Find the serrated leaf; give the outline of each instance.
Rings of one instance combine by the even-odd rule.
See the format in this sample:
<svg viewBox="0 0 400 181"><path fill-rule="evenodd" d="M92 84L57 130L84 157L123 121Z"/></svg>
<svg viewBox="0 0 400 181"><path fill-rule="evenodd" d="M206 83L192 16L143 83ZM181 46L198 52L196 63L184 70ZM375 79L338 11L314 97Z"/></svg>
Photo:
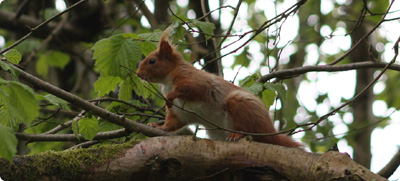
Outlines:
<svg viewBox="0 0 400 181"><path fill-rule="evenodd" d="M137 34L131 33L122 33L124 34L120 34L126 39L129 39L127 38L134 39L139 39L139 36Z"/></svg>
<svg viewBox="0 0 400 181"><path fill-rule="evenodd" d="M183 27L181 22L176 22L173 24L173 28L172 35L174 40L178 40L184 38L185 34L186 31L184 27Z"/></svg>
<svg viewBox="0 0 400 181"><path fill-rule="evenodd" d="M14 49L10 49L12 50L7 51L4 56L5 56L8 61L12 63L17 64L21 61L22 57L21 53L18 50Z"/></svg>
<svg viewBox="0 0 400 181"><path fill-rule="evenodd" d="M149 40L147 41L153 42L157 45L159 40L160 40L161 37L163 32L159 30L155 31L151 33L145 33L139 34L137 35L141 38L139 39L145 40Z"/></svg>
<svg viewBox="0 0 400 181"><path fill-rule="evenodd" d="M55 96L51 94L47 94L49 95L44 96L44 98L54 105L55 105L60 108L62 109L69 110L70 110L69 105L68 107L68 102Z"/></svg>
<svg viewBox="0 0 400 181"><path fill-rule="evenodd" d="M79 129L78 124L78 120L74 119L72 122L72 126L71 124L72 128L72 130L74 134L78 139L79 140L80 140Z"/></svg>
<svg viewBox="0 0 400 181"><path fill-rule="evenodd" d="M261 98L262 101L266 106L268 110L271 105L272 105L274 101L276 96L275 91L270 90L268 89L264 89L266 90L262 91Z"/></svg>
<svg viewBox="0 0 400 181"><path fill-rule="evenodd" d="M12 81L8 81L0 80L0 102L2 105L0 108L0 123L6 126L10 127L15 128L21 123L26 123L29 125L39 114L39 107L34 95L33 91L28 87L18 82Z"/></svg>
<svg viewBox="0 0 400 181"><path fill-rule="evenodd" d="M264 87L271 90L276 91L279 95L281 97L279 97L282 101L286 101L286 92L285 87L281 84L277 84L266 82L265 84L264 82Z"/></svg>
<svg viewBox="0 0 400 181"><path fill-rule="evenodd" d="M0 61L0 65L1 69L2 69L6 71L10 70L10 66L6 63L2 61Z"/></svg>
<svg viewBox="0 0 400 181"><path fill-rule="evenodd" d="M82 136L87 140L91 140L95 137L99 130L99 126L98 121L95 117L88 118L86 117L82 119L80 119L78 124L79 126L79 131Z"/></svg>
<svg viewBox="0 0 400 181"><path fill-rule="evenodd" d="M99 131L101 131L102 132L115 130L123 128L123 127L112 123L108 121L102 120L100 120L99 123Z"/></svg>
<svg viewBox="0 0 400 181"><path fill-rule="evenodd" d="M18 80L18 75L16 71L15 71L13 66L10 66L6 63L2 61L0 61L0 65L1 69L6 70L4 71L9 71L11 73L13 81L14 80Z"/></svg>
<svg viewBox="0 0 400 181"><path fill-rule="evenodd" d="M248 76L243 79L239 81L239 86L242 87L250 87L255 81L253 77L252 76Z"/></svg>
<svg viewBox="0 0 400 181"><path fill-rule="evenodd" d="M258 95L262 90L263 92L263 85L261 83L255 82L249 87L244 87L246 90L252 93Z"/></svg>
<svg viewBox="0 0 400 181"><path fill-rule="evenodd" d="M121 82L120 87L118 95L118 99L126 101L130 100L132 96L132 92L133 84L130 78L128 78Z"/></svg>
<svg viewBox="0 0 400 181"><path fill-rule="evenodd" d="M192 23L199 28L205 33L205 36L207 40L211 38L214 33L215 27L216 26L212 23L201 21L196 20L192 20Z"/></svg>
<svg viewBox="0 0 400 181"><path fill-rule="evenodd" d="M143 55L146 56L147 56L152 52L157 49L157 45L153 43L146 40L147 41L139 42L139 44L142 50Z"/></svg>
<svg viewBox="0 0 400 181"><path fill-rule="evenodd" d="M112 76L100 76L98 80L94 83L94 88L96 93L97 91L98 96L101 97L115 90L117 86L122 80L120 77Z"/></svg>
<svg viewBox="0 0 400 181"><path fill-rule="evenodd" d="M11 162L12 161L12 157L16 154L18 141L12 129L1 124L0 125L0 157L3 158L4 158Z"/></svg>
<svg viewBox="0 0 400 181"><path fill-rule="evenodd" d="M175 21L179 21L178 22L183 20L184 21L189 21L191 20L182 14L178 14L176 18L174 15L173 19L174 18L177 20ZM177 18L178 17L180 18Z"/></svg>
<svg viewBox="0 0 400 181"><path fill-rule="evenodd" d="M253 82L257 82L256 81L260 76L260 74L258 73L256 73L252 75L247 77L240 81L239 82L240 87L249 87L255 83Z"/></svg>
<svg viewBox="0 0 400 181"><path fill-rule="evenodd" d="M139 62L142 56L142 52L140 47L138 43L137 43L131 39L125 39L123 35L116 35L109 38L103 39L95 43L95 44L92 48L94 51L93 57L96 59L95 65L100 71L101 75L110 75L114 76L125 77L131 71L135 71L137 63Z"/></svg>
<svg viewBox="0 0 400 181"><path fill-rule="evenodd" d="M136 91L141 95L146 98L151 98L149 97L155 96L153 88L158 88L157 84L155 84L149 85L152 83L144 82L137 77L138 76L134 76L132 77L134 84L135 85L136 85L139 87L134 90ZM148 90L148 88L152 90L153 91Z"/></svg>

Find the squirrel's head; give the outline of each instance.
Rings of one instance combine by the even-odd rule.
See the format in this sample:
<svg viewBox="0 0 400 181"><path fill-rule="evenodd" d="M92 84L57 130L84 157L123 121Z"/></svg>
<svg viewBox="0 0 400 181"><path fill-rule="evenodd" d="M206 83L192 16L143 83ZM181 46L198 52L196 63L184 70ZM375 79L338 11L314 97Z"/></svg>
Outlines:
<svg viewBox="0 0 400 181"><path fill-rule="evenodd" d="M154 83L158 83L164 80L170 72L174 69L178 62L181 57L180 57L179 53L175 51L175 47L172 45L171 41L167 38L172 28L170 27L166 30L165 30L162 36L157 49L148 55L139 65L139 67L136 73L141 79L149 81Z"/></svg>

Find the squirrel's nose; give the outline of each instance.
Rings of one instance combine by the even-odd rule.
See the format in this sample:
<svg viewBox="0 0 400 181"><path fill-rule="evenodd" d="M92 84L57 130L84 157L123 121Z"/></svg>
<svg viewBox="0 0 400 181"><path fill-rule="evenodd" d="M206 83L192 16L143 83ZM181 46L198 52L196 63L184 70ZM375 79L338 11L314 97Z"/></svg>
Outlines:
<svg viewBox="0 0 400 181"><path fill-rule="evenodd" d="M143 72L139 70L136 72L136 74L140 79L145 80L145 78L146 80L145 75L143 75Z"/></svg>

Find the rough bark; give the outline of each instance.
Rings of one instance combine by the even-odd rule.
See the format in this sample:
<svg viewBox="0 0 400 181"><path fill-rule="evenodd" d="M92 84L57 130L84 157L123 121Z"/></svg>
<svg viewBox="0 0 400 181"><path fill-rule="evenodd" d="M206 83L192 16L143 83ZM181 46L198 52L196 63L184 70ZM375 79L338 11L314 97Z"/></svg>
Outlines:
<svg viewBox="0 0 400 181"><path fill-rule="evenodd" d="M121 180L180 180L203 179L227 179L231 180L245 169L251 168L260 172L273 168L275 174L281 175L280 179L286 178L292 180L386 180L351 160L347 154L332 151L322 154L315 154L306 152L298 148L290 148L242 140L236 143L201 139L194 140L192 136L170 136L150 138L133 145L117 146L106 147L58 152L48 152L36 155L16 157L12 165L1 159L3 167L0 168L0 176L6 180L111 180L117 178ZM245 175L240 174L239 180L249 179Z"/></svg>

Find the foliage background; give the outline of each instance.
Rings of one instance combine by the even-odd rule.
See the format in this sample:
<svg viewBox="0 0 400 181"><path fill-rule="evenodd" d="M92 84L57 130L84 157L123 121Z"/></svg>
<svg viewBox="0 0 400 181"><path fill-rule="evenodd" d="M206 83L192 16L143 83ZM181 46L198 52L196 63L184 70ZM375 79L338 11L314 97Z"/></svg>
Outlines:
<svg viewBox="0 0 400 181"><path fill-rule="evenodd" d="M175 29L173 34L179 49L188 61L193 62L196 67L218 74L223 70L224 78L246 88L259 96L271 111L277 127L281 130L296 128L293 136L305 143L311 152L326 152L337 143L340 151L348 152L355 160L370 168L371 156L377 160L386 159L380 164L373 160L372 171L378 171L394 155L400 142L396 131L399 127L399 111L400 99L397 95L399 75L397 71L386 71L371 89L365 91L361 97L313 127L297 127L317 120L341 105L346 104L383 69L340 71L332 73L316 71L283 77L276 77L260 84L257 80L264 75L298 67L328 64L346 54L339 63L344 65L359 62L389 63L395 56L394 47L399 36L399 2L395 1L389 14L385 14L391 1L373 0L324 0L320 1L310 0L296 6L297 1L289 0L265 1L256 0L234 1L157 1L91 0L78 5L45 26L33 31L32 35L7 53L2 52L0 91L0 144L1 156L9 159L15 154L34 154L49 150L63 150L86 141L80 140L65 142L29 142L17 140L14 131L32 134L42 134L60 125L66 125L58 134L80 134L87 140L92 140L97 133L121 129L122 127L99 118L55 96L40 90L17 78L17 72L10 63L60 88L92 102L106 109L142 123L157 121L165 115L162 107L164 103L150 84L143 84L134 74L138 62L156 48L162 30L171 24ZM7 0L0 3L0 48L9 47L38 24L78 2L74 0L42 0L36 3L22 0ZM130 139L143 138L141 134L133 133L116 139L96 140L96 144L119 143ZM359 40L364 40L353 52L351 47ZM203 18L204 12L214 11L207 18ZM374 152L380 147L387 152ZM300 8L288 13L292 6ZM220 63L213 59L223 56ZM362 37L371 30L371 36ZM385 21L380 21L385 15ZM377 30L372 30L378 24ZM220 51L214 52L220 46Z"/></svg>

